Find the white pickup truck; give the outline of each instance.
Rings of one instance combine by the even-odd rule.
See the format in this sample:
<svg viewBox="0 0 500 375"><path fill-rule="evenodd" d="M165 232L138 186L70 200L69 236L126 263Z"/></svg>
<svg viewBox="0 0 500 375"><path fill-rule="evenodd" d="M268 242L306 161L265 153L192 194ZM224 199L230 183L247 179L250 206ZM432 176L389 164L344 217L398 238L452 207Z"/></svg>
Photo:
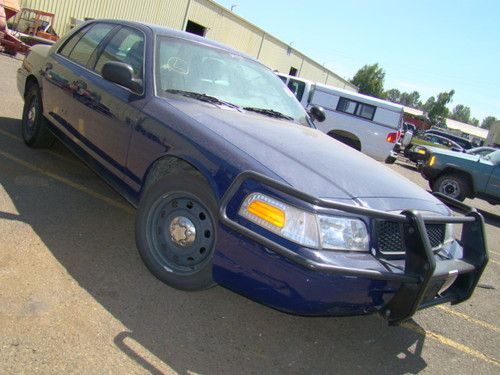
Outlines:
<svg viewBox="0 0 500 375"><path fill-rule="evenodd" d="M286 75L277 74L293 93L303 106L308 109L314 106L320 106L325 109L326 121L317 124L318 129L338 140L378 160L393 163L395 159L394 147L400 136L403 116L403 106L379 99L294 77Z"/></svg>

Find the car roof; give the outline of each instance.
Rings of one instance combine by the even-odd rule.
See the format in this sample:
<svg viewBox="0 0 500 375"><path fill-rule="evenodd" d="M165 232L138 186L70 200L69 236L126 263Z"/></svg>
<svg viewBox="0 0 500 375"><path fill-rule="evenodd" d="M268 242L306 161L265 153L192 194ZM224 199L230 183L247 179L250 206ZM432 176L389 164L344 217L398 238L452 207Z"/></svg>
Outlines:
<svg viewBox="0 0 500 375"><path fill-rule="evenodd" d="M204 45L220 49L232 54L241 56L256 62L264 66L261 62L246 54L222 44L204 37L183 31L173 29L163 26L155 24L124 20L108 19L96 19L89 21L89 23L102 22L118 24L124 26L129 26L141 29L149 29L156 35L171 37L197 42Z"/></svg>
<svg viewBox="0 0 500 375"><path fill-rule="evenodd" d="M441 139L445 140L449 142L455 146L457 146L461 148L463 148L463 147L459 145L456 141L445 136L442 136L438 134L428 133L424 134L428 136L433 136L438 138Z"/></svg>
<svg viewBox="0 0 500 375"><path fill-rule="evenodd" d="M433 134L439 135L445 137L452 137L458 139L462 141L471 143L469 139L465 138L459 136L454 134L448 133L445 131L437 129L432 129L432 128L425 131L426 134L430 134L435 133Z"/></svg>

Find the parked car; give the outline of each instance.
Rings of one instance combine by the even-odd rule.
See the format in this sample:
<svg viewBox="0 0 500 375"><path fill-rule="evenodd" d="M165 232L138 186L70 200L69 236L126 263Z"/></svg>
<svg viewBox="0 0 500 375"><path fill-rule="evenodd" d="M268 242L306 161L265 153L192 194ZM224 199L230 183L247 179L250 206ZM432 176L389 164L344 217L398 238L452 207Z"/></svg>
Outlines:
<svg viewBox="0 0 500 375"><path fill-rule="evenodd" d="M396 160L395 146L400 137L403 117L403 106L391 102L313 82L300 78L278 74L283 81L306 109L316 106L320 106L326 110L326 120L317 126L321 131L363 153L377 160L392 163Z"/></svg>
<svg viewBox="0 0 500 375"><path fill-rule="evenodd" d="M462 149L467 150L473 148L474 146L471 141L467 139L450 133L439 129L438 129L433 128L426 131L425 134L432 134L447 138L459 145Z"/></svg>
<svg viewBox="0 0 500 375"><path fill-rule="evenodd" d="M422 176L428 180L432 190L446 195L452 198L462 201L466 198L473 198L477 197L482 198L493 204L498 204L500 201L500 150L497 150L485 156L464 153L460 153L439 149L433 149L429 154L429 158L422 169Z"/></svg>
<svg viewBox="0 0 500 375"><path fill-rule="evenodd" d="M57 137L137 208L135 232L138 251L149 270L159 279L174 288L199 291L217 283L254 300L280 310L301 315L352 315L379 312L393 324L411 317L417 309L443 303L464 301L471 295L487 262L480 214L472 211L466 216L454 217L443 201L456 208L458 202L435 197L370 158L318 131L302 106L271 70L242 53L201 37L164 28L126 21L90 21L72 30L52 46L35 46L18 71L18 87L25 101L22 120L22 136L29 147L49 147ZM454 240L452 224L463 224L463 241Z"/></svg>
<svg viewBox="0 0 500 375"><path fill-rule="evenodd" d="M411 161L417 164L417 168L420 169L425 162L429 156L429 152L435 148L438 147L449 149L453 151L460 152L466 151L459 145L453 141L447 138L432 134L425 134L421 137L413 139L413 143L408 146L405 150L404 155Z"/></svg>

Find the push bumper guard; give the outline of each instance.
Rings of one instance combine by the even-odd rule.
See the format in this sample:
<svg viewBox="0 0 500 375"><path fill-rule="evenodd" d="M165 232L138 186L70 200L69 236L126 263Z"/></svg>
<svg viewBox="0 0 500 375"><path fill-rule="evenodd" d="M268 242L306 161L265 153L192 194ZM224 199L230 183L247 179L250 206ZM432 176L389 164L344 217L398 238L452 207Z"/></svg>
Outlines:
<svg viewBox="0 0 500 375"><path fill-rule="evenodd" d="M410 210L397 214L329 201L311 196L261 174L251 171L245 171L236 178L223 197L219 214L221 222L232 229L263 245L289 260L310 270L342 276L355 276L365 278L401 282L400 286L391 300L379 312L388 320L389 324L394 325L411 318L417 310L446 302L456 304L467 300L472 294L488 261L484 231L484 218L475 209L455 200L438 193L434 195L450 207L465 215L451 217L425 216L418 212ZM227 214L227 206L246 180L251 180L320 208L333 209L374 219L386 220L402 223L404 227L404 240L406 251L404 272L382 271L369 269L353 268L321 263L307 258L251 230L229 218ZM462 259L436 260L424 224L448 224L446 223L463 224L460 243L463 248L463 255ZM439 293L447 283L451 284L445 292Z"/></svg>

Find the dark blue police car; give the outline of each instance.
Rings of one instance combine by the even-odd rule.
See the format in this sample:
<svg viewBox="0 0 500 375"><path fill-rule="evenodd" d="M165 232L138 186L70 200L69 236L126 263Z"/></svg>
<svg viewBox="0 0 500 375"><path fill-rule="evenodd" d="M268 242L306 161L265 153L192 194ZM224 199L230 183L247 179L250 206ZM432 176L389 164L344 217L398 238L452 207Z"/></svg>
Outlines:
<svg viewBox="0 0 500 375"><path fill-rule="evenodd" d="M379 311L393 324L411 317L417 309L445 302L458 303L470 297L487 262L482 218L476 211L445 197L436 198L373 160L316 130L313 122L325 116L319 107L306 112L273 72L252 58L212 41L181 32L138 23L102 20L84 23L52 46L34 46L18 72L18 87L25 100L22 123L22 137L30 147L49 147L57 137L137 208L136 243L142 259L153 274L168 285L185 290L201 290L217 283L278 310L305 315L354 315ZM461 239L454 238L453 225L462 225ZM453 216L447 204L465 215Z"/></svg>

